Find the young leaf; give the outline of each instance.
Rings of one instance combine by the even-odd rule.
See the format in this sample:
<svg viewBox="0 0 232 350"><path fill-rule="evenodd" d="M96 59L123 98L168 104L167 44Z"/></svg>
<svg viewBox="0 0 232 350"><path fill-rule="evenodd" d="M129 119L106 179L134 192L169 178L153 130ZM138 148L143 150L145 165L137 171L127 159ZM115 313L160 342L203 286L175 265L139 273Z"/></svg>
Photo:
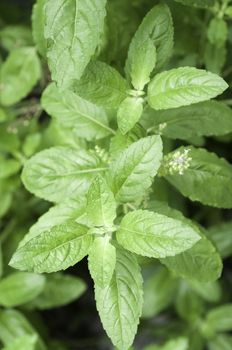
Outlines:
<svg viewBox="0 0 232 350"><path fill-rule="evenodd" d="M21 165L17 160L11 159L6 159L0 155L0 179L2 179L6 178L15 174L20 170L21 166Z"/></svg>
<svg viewBox="0 0 232 350"><path fill-rule="evenodd" d="M97 106L83 99L71 91L67 90L61 92L54 83L47 87L42 96L42 105L46 112L50 115L62 125L66 127L70 127L75 130L76 135L83 137L89 140L102 138L107 136L113 131L109 128L107 116L103 108Z"/></svg>
<svg viewBox="0 0 232 350"><path fill-rule="evenodd" d="M135 35L129 47L126 70L129 72L131 79L133 87L137 90L142 91L147 83L150 81L150 76L156 64L156 48L152 40L149 35L146 39L139 35Z"/></svg>
<svg viewBox="0 0 232 350"><path fill-rule="evenodd" d="M42 291L44 287L45 283L45 278L44 276L31 273L23 272L16 272L4 278L0 281L0 305L7 307L12 307L21 305L26 303L32 300L38 296Z"/></svg>
<svg viewBox="0 0 232 350"><path fill-rule="evenodd" d="M45 231L39 235L33 238L17 249L10 262L10 266L20 270L26 270L41 273L45 272L49 273L67 269L69 267L74 265L85 257L88 253L88 251L92 243L92 235L88 233L88 228L82 225L76 223L72 220L68 220L67 222L53 227L49 230Z"/></svg>
<svg viewBox="0 0 232 350"><path fill-rule="evenodd" d="M174 69L157 74L153 80L149 83L148 90L148 102L152 108L158 110L175 108L188 105L199 102L205 101L220 95L228 86L226 82L220 77L212 73L192 67L182 67L180 68Z"/></svg>
<svg viewBox="0 0 232 350"><path fill-rule="evenodd" d="M79 278L71 275L58 273L54 274L50 274L46 276L46 280L45 287L41 294L28 305L31 308L35 308L41 310L45 310L49 309L63 306L68 304L72 302L83 294L86 289L85 283Z"/></svg>
<svg viewBox="0 0 232 350"><path fill-rule="evenodd" d="M184 171L182 175L175 171L171 174L169 173L165 178L185 196L189 198L193 201L199 201L204 204L221 208L232 208L232 189L231 185L232 177L232 167L225 159L217 157L216 154L208 152L203 149L197 149L193 147L189 147L188 160L189 158L189 164ZM172 167L182 160L185 161L181 154L183 155L183 148L178 148L180 156L174 158L175 151L169 164L170 165L173 159Z"/></svg>
<svg viewBox="0 0 232 350"><path fill-rule="evenodd" d="M106 183L105 179L98 175L93 181L91 185L87 194L87 205L86 209L89 221L95 226L111 227L116 216L116 203L113 194Z"/></svg>
<svg viewBox="0 0 232 350"><path fill-rule="evenodd" d="M225 46L223 46L219 47L208 42L205 46L204 56L204 60L206 69L212 72L217 74L221 74L221 71L224 66L226 61L227 51Z"/></svg>
<svg viewBox="0 0 232 350"><path fill-rule="evenodd" d="M78 195L81 195L86 192L93 178L100 172L104 172L106 169L95 155L89 151L83 150L82 149L78 150L64 147L53 147L38 153L26 162L22 174L22 180L26 188L31 192L42 198L46 199L50 201L59 202L63 201L68 198L72 198Z"/></svg>
<svg viewBox="0 0 232 350"><path fill-rule="evenodd" d="M36 336L32 336L24 335L26 336L22 336L16 339L11 343L7 346L2 349L4 350L33 350L35 349L35 345L37 338Z"/></svg>
<svg viewBox="0 0 232 350"><path fill-rule="evenodd" d="M126 98L129 88L128 84L124 78L120 74L117 70L110 66L105 63L97 61L90 62L80 80L75 82L73 89L79 96L92 102L93 103L106 108L118 108L121 102Z"/></svg>
<svg viewBox="0 0 232 350"><path fill-rule="evenodd" d="M95 51L99 43L101 34L103 30L104 18L106 14L105 8L106 0L65 0L49 0L45 7L45 37L48 42L48 46L47 55L49 64L52 74L52 79L56 81L62 88L70 87L74 81L79 79Z"/></svg>
<svg viewBox="0 0 232 350"><path fill-rule="evenodd" d="M141 198L146 190L152 185L152 179L156 174L161 162L162 154L162 142L160 136L151 136L143 138L129 146L126 150L122 152L114 162L110 164L109 175L109 181L116 198L119 202L127 202L134 201Z"/></svg>
<svg viewBox="0 0 232 350"><path fill-rule="evenodd" d="M122 350L127 350L133 342L136 333L140 315L141 315L143 299L142 296L142 279L139 267L135 256L130 253L120 249L117 249L116 258L116 264L115 271L109 285L105 287L95 286L95 295L98 311L104 328L115 346Z"/></svg>
<svg viewBox="0 0 232 350"><path fill-rule="evenodd" d="M117 114L118 127L123 135L130 131L139 120L142 114L143 110L143 98L137 97L127 97L120 105Z"/></svg>
<svg viewBox="0 0 232 350"><path fill-rule="evenodd" d="M232 234L231 236L232 228L232 221L228 221L230 222L226 222L210 227L207 233L208 238L213 242L220 254L222 258L226 258L232 255Z"/></svg>
<svg viewBox="0 0 232 350"><path fill-rule="evenodd" d="M180 139L187 140L195 136L202 136L223 135L232 132L232 110L226 105L217 101L206 101L188 106L167 110L158 111L148 108L146 109L141 121L144 127L160 131L165 136L172 139Z"/></svg>
<svg viewBox="0 0 232 350"><path fill-rule="evenodd" d="M108 236L104 236L102 237L96 237L90 249L88 259L88 266L92 277L94 281L95 285L99 285L99 287L103 288L109 285L114 272L115 267L116 263L116 251L115 247L111 244Z"/></svg>
<svg viewBox="0 0 232 350"><path fill-rule="evenodd" d="M7 59L2 65L0 71L0 82L1 86L0 103L5 106L10 106L18 102L26 96L30 92L37 82L39 80L41 72L40 67L40 63L36 53L35 49L31 47L15 49L10 54Z"/></svg>
<svg viewBox="0 0 232 350"><path fill-rule="evenodd" d="M168 6L164 4L160 4L155 6L147 13L135 34L130 45L126 66L126 70L130 75L135 88L140 90L142 90L145 84L149 81L149 77L156 63L156 70L160 69L166 62L169 58L172 52L173 44L173 27L171 14Z"/></svg>
<svg viewBox="0 0 232 350"><path fill-rule="evenodd" d="M192 247L196 242L200 240L200 237L196 231L191 227L182 222L163 215L144 210L137 210L127 214L123 219L117 232L117 239L118 243L131 252L144 256L157 258L161 258L178 254Z"/></svg>
<svg viewBox="0 0 232 350"><path fill-rule="evenodd" d="M33 7L32 18L32 32L34 41L36 45L36 47L39 53L44 57L46 56L47 47L47 43L45 38L44 36L45 16L45 4L49 1L47 0L37 0Z"/></svg>

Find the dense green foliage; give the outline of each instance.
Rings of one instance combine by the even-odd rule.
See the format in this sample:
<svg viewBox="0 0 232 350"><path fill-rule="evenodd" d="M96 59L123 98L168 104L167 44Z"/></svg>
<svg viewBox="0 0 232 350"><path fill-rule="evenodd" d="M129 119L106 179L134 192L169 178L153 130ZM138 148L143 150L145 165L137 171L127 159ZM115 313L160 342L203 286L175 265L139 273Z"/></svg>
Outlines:
<svg viewBox="0 0 232 350"><path fill-rule="evenodd" d="M24 3L2 0L0 6L0 305L0 345L3 350L74 350L78 349L159 350L232 350L232 276L231 267L232 245L232 160L231 153L232 131L231 91L232 77L232 2L228 0L40 0ZM80 336L81 322L97 324L97 342L87 326L87 341ZM62 318L61 330L52 330L57 315ZM84 292L88 293L83 307L79 309ZM72 329L76 337L71 340L66 329ZM97 312L99 322L90 317Z"/></svg>

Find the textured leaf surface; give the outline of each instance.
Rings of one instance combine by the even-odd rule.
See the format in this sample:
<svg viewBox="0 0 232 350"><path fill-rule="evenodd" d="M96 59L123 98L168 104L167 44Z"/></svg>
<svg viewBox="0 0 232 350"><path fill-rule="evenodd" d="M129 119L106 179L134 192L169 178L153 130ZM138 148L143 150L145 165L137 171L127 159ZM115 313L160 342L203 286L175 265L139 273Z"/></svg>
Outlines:
<svg viewBox="0 0 232 350"><path fill-rule="evenodd" d="M94 226L100 226L111 227L116 216L116 203L113 194L109 188L104 178L98 175L93 181L89 189L87 196L87 207L86 209L89 220Z"/></svg>
<svg viewBox="0 0 232 350"><path fill-rule="evenodd" d="M153 136L144 138L132 144L118 156L116 160L110 165L109 176L109 181L117 200L121 202L130 202L142 197L144 193L151 185L152 179L156 174L161 162L162 154L162 142L160 136Z"/></svg>
<svg viewBox="0 0 232 350"><path fill-rule="evenodd" d="M81 76L96 48L99 43L100 37L103 30L104 18L106 13L105 10L106 0L49 0L45 8L45 37L48 42L48 48L47 55L53 79L64 88L68 87L72 84L74 80L78 80Z"/></svg>
<svg viewBox="0 0 232 350"><path fill-rule="evenodd" d="M98 61L94 61L89 63L83 75L79 81L75 82L73 89L77 94L86 99L98 105L102 106L106 108L118 108L119 104L126 98L129 88L128 84L124 78L120 74L117 70L110 66L105 63Z"/></svg>
<svg viewBox="0 0 232 350"><path fill-rule="evenodd" d="M142 123L145 127L160 131L163 135L173 139L181 139L186 140L195 136L202 136L223 135L232 132L232 113L231 108L220 102L214 101L207 101L188 106L182 107L175 109L156 111L150 108L146 109L142 119Z"/></svg>
<svg viewBox="0 0 232 350"><path fill-rule="evenodd" d="M94 281L95 285L98 285L103 288L110 284L111 279L113 275L116 263L116 250L114 246L109 242L109 237L105 236L106 237L96 237L93 243L89 252L88 261L88 266L92 277Z"/></svg>
<svg viewBox="0 0 232 350"><path fill-rule="evenodd" d="M212 73L201 70L191 67L183 67L174 69L157 74L155 77L150 83L148 87L148 102L152 108L158 110L175 108L188 105L199 102L205 101L220 95L228 86L226 82L220 77Z"/></svg>
<svg viewBox="0 0 232 350"><path fill-rule="evenodd" d="M16 272L4 278L0 281L0 304L6 307L12 307L21 305L26 303L32 300L39 295L42 291L44 287L45 283L45 278L44 276L31 273L23 272Z"/></svg>
<svg viewBox="0 0 232 350"><path fill-rule="evenodd" d="M81 296L86 289L85 283L79 278L71 275L57 273L55 274L50 274L46 276L46 280L45 287L43 291L35 300L30 303L30 307L32 307L40 310L44 310L52 308L59 307L66 305L70 303Z"/></svg>
<svg viewBox="0 0 232 350"><path fill-rule="evenodd" d="M140 315L141 315L143 298L142 297L142 279L139 266L135 257L127 251L117 249L116 267L113 276L109 285L103 288L97 285L95 287L95 295L98 311L104 328L115 346L122 350L127 350L133 342L136 333Z"/></svg>
<svg viewBox="0 0 232 350"><path fill-rule="evenodd" d="M37 82L40 77L41 72L40 69L40 63L36 53L35 49L30 47L14 49L10 54L7 59L2 65L0 71L0 83L1 87L0 102L2 105L9 106L19 101L27 95L32 89Z"/></svg>
<svg viewBox="0 0 232 350"><path fill-rule="evenodd" d="M21 270L27 270L41 273L46 272L48 273L66 269L69 267L74 265L87 255L90 246L92 242L92 235L88 234L88 228L82 225L76 223L72 220L70 220L65 223L55 226L49 230L45 231L38 236L33 238L22 246L17 249L10 262L10 265Z"/></svg>
<svg viewBox="0 0 232 350"><path fill-rule="evenodd" d="M124 248L134 253L149 257L160 258L168 256L173 256L182 252L192 247L200 238L197 232L191 227L182 222L163 215L144 210L137 210L127 214L123 219L117 232L117 240Z"/></svg>
<svg viewBox="0 0 232 350"><path fill-rule="evenodd" d="M96 175L96 174L105 170L100 161L96 156L89 151L72 149L73 148L59 147L55 147L40 152L38 153L26 162L22 175L22 179L25 186L29 191L44 199L56 202L60 202L67 198L71 198L86 192L92 180Z"/></svg>
<svg viewBox="0 0 232 350"><path fill-rule="evenodd" d="M107 116L103 108L95 105L90 102L83 99L71 91L69 90L61 91L57 88L55 84L51 84L46 89L43 94L42 101L42 105L46 112L59 122L62 125L66 127L70 127L75 130L76 135L90 139L98 139L107 136L112 132L108 125Z"/></svg>
<svg viewBox="0 0 232 350"><path fill-rule="evenodd" d="M130 74L134 85L135 83L135 88L143 88L143 85L149 81L149 76L154 67L155 62L157 70L166 63L172 52L173 44L173 27L171 14L168 6L163 3L152 8L144 18L131 42L126 63L126 69ZM156 50L156 58L155 53L151 45L152 43ZM148 59L148 54L150 57L150 62ZM141 61L144 53L143 62Z"/></svg>
<svg viewBox="0 0 232 350"><path fill-rule="evenodd" d="M123 135L124 134L125 134L132 129L139 120L142 114L143 110L143 98L127 97L120 105L117 114L117 119L119 128Z"/></svg>
<svg viewBox="0 0 232 350"><path fill-rule="evenodd" d="M193 147L189 147L190 151L188 155L192 158L189 168L185 170L183 175L175 174L164 177L185 196L194 201L199 201L204 204L221 208L232 208L232 188L231 184L232 180L232 167L225 159L217 157L216 154L208 152L203 149L197 149Z"/></svg>

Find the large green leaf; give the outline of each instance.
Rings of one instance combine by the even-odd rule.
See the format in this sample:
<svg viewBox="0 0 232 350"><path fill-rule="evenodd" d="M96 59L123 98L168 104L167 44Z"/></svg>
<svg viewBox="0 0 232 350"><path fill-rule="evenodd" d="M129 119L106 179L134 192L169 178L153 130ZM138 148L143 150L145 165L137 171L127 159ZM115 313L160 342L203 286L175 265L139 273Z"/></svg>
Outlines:
<svg viewBox="0 0 232 350"><path fill-rule="evenodd" d="M98 285L103 288L110 284L111 279L113 275L116 263L116 250L114 246L110 242L110 237L106 236L96 237L93 243L89 252L88 261L89 270L92 277L94 281L95 285Z"/></svg>
<svg viewBox="0 0 232 350"><path fill-rule="evenodd" d="M189 151L188 156L190 160L189 165L186 170L184 170L182 175L178 172L171 174L169 173L165 178L185 196L194 201L199 201L204 204L221 208L232 208L232 188L231 184L232 180L232 167L225 159L217 157L218 156L203 149L197 149L193 147L189 147ZM184 158L180 155L183 154L183 148L179 148L180 154L176 159L172 158L177 165Z"/></svg>
<svg viewBox="0 0 232 350"><path fill-rule="evenodd" d="M117 232L117 240L124 248L134 253L149 257L160 258L170 256L174 256L192 247L200 238L199 234L190 226L181 221L167 217L167 216L155 213L145 210L137 210L127 214L123 219Z"/></svg>
<svg viewBox="0 0 232 350"><path fill-rule="evenodd" d="M192 225L193 229L201 235L201 239L191 248L184 252L173 257L168 257L160 260L163 264L167 266L175 275L180 276L187 279L192 281L207 282L213 281L219 278L221 274L222 268L222 262L220 256L213 245L205 236L202 232L200 228L196 226L193 222L185 218L182 213L167 206L167 204L162 202L154 201L147 207L156 212L178 220L182 221L188 225Z"/></svg>
<svg viewBox="0 0 232 350"><path fill-rule="evenodd" d="M149 83L148 90L148 102L152 108L158 110L175 108L188 105L199 102L205 101L215 97L227 89L228 85L221 77L209 72L191 67L182 67L180 68L174 69L157 74L153 80Z"/></svg>
<svg viewBox="0 0 232 350"><path fill-rule="evenodd" d="M111 227L116 216L116 203L113 194L109 188L104 178L103 179L99 174L93 181L91 185L87 194L87 205L86 210L89 220L94 226L98 226Z"/></svg>
<svg viewBox="0 0 232 350"><path fill-rule="evenodd" d="M42 198L56 202L60 202L75 196L80 195L86 192L93 178L100 172L104 172L106 169L98 158L93 153L81 149L79 150L63 147L55 147L40 152L38 153L26 162L23 170L22 177L23 182L26 188L31 192Z"/></svg>
<svg viewBox="0 0 232 350"><path fill-rule="evenodd" d="M59 90L54 83L47 87L43 94L42 99L42 105L46 112L58 121L62 125L66 127L70 127L75 131L76 135L90 139L98 139L109 135L112 131L108 125L108 121L107 116L103 108L95 105L88 101L83 99L71 91L70 90L62 91Z"/></svg>
<svg viewBox="0 0 232 350"><path fill-rule="evenodd" d="M148 108L146 109L142 119L142 123L145 127L155 131L159 131L165 136L174 139L180 139L187 140L195 136L202 136L223 135L232 132L232 110L226 105L217 101L207 101L183 107L176 109L158 111Z"/></svg>
<svg viewBox="0 0 232 350"><path fill-rule="evenodd" d="M121 350L127 350L133 342L136 333L140 315L141 315L143 299L142 296L142 279L139 266L134 255L126 251L117 249L116 260L116 267L113 276L109 285L103 288L97 285L95 287L95 295L98 311L104 328L115 346Z"/></svg>
<svg viewBox="0 0 232 350"><path fill-rule="evenodd" d="M49 273L67 269L69 267L74 265L87 255L93 239L91 234L88 234L88 229L86 226L76 223L73 220L69 220L64 223L53 227L49 230L45 231L39 235L33 238L17 249L10 262L11 266L18 269L32 271L40 273L45 272Z"/></svg>
<svg viewBox="0 0 232 350"><path fill-rule="evenodd" d="M132 144L118 156L114 162L110 164L109 177L109 182L117 200L121 202L127 202L134 201L141 198L146 190L151 186L153 177L155 176L160 165L162 154L162 142L160 136L152 136L150 137L143 138Z"/></svg>
<svg viewBox="0 0 232 350"><path fill-rule="evenodd" d="M173 27L171 14L168 6L164 4L156 5L147 13L135 34L130 45L126 65L126 70L131 76L134 87L142 90L145 84L149 81L149 77L156 63L156 69L158 69L166 63L172 52L173 44Z"/></svg>
<svg viewBox="0 0 232 350"><path fill-rule="evenodd" d="M0 82L1 86L0 103L3 105L8 106L12 105L27 96L32 89L35 85L40 77L41 72L40 67L40 63L36 53L35 49L31 47L15 49L10 54L7 59L2 65L0 71Z"/></svg>
<svg viewBox="0 0 232 350"><path fill-rule="evenodd" d="M89 64L80 80L75 83L73 90L80 96L98 105L102 106L106 108L117 108L122 101L126 98L129 88L128 84L124 78L120 74L117 70L110 66L105 63L98 61L93 61L89 63Z"/></svg>
<svg viewBox="0 0 232 350"><path fill-rule="evenodd" d="M7 307L12 307L21 305L26 303L32 300L36 297L41 293L43 289L45 284L45 280L44 276L36 274L24 272L16 272L4 278L0 281L0 305Z"/></svg>
<svg viewBox="0 0 232 350"><path fill-rule="evenodd" d="M47 55L50 69L52 73L52 79L56 81L58 85L64 88L69 87L74 81L79 79L95 51L99 43L101 34L103 30L104 19L106 12L105 10L106 0L49 0L45 7L45 37L48 43Z"/></svg>
<svg viewBox="0 0 232 350"><path fill-rule="evenodd" d="M57 307L60 307L72 302L76 299L80 297L83 293L85 291L86 287L85 283L79 278L71 275L57 273L55 274L50 274L46 276L46 280L45 287L42 293L34 300L27 306L31 308L35 308L40 310L44 310Z"/></svg>

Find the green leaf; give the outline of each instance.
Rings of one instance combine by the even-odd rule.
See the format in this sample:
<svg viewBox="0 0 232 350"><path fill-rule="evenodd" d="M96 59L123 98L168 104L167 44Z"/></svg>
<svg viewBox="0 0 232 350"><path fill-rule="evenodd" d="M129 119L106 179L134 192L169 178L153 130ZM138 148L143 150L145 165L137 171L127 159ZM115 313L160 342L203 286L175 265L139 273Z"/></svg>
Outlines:
<svg viewBox="0 0 232 350"><path fill-rule="evenodd" d="M0 179L2 179L6 178L15 174L20 170L21 166L21 165L17 160L13 159L6 159L1 156L1 153L0 156Z"/></svg>
<svg viewBox="0 0 232 350"><path fill-rule="evenodd" d="M45 231L39 235L33 238L17 249L10 262L10 266L22 270L26 270L41 273L45 272L49 273L67 269L69 267L74 265L85 257L88 253L88 251L92 243L92 235L88 233L88 228L83 225L75 223L73 220L69 220L64 223L53 227L49 230Z"/></svg>
<svg viewBox="0 0 232 350"><path fill-rule="evenodd" d="M75 131L76 135L86 138L89 140L94 139L99 139L107 136L113 131L109 128L107 116L103 108L95 105L88 101L83 99L71 91L67 90L65 91L60 91L55 84L51 84L45 90L42 97L42 105L46 112L50 115L62 125L66 127L72 127Z"/></svg>
<svg viewBox="0 0 232 350"><path fill-rule="evenodd" d="M23 153L28 157L32 156L35 153L38 148L40 144L42 135L38 132L30 134L27 136L26 136L25 140L22 146Z"/></svg>
<svg viewBox="0 0 232 350"><path fill-rule="evenodd" d="M39 53L44 57L46 56L47 47L47 43L45 37L44 37L45 17L45 4L49 1L47 0L37 0L33 7L32 16L32 32L34 41L36 45L36 47Z"/></svg>
<svg viewBox="0 0 232 350"><path fill-rule="evenodd" d="M28 46L34 45L33 44L33 42L30 28L26 26L20 25L8 25L3 27L3 28L0 32L0 37L1 47L10 52L10 51Z"/></svg>
<svg viewBox="0 0 232 350"><path fill-rule="evenodd" d="M204 59L206 69L212 72L217 74L221 74L221 71L224 66L226 62L227 51L225 46L218 47L215 45L210 44L212 43L207 42L205 46Z"/></svg>
<svg viewBox="0 0 232 350"><path fill-rule="evenodd" d="M34 329L24 316L18 311L11 309L2 310L4 309L0 310L0 338L4 345L6 346L11 344L18 338L26 335L35 337L37 335L35 330ZM45 350L47 349L39 337L36 343L35 350Z"/></svg>
<svg viewBox="0 0 232 350"><path fill-rule="evenodd" d="M197 7L204 8L213 7L215 4L216 0L174 0L181 3L185 5Z"/></svg>
<svg viewBox="0 0 232 350"><path fill-rule="evenodd" d="M188 350L189 348L189 344L188 339L183 337L178 337L180 338L173 339L166 342L163 346L153 345L148 346L143 349L144 350Z"/></svg>
<svg viewBox="0 0 232 350"><path fill-rule="evenodd" d="M205 324L208 329L212 332L224 332L232 330L232 304L223 304L225 305L219 306L209 311L206 317Z"/></svg>
<svg viewBox="0 0 232 350"><path fill-rule="evenodd" d="M192 280L194 281L190 281L189 283L191 287L200 297L209 302L216 302L220 301L221 296L222 292L221 287L218 281L210 282L206 283L202 283L196 280Z"/></svg>
<svg viewBox="0 0 232 350"><path fill-rule="evenodd" d="M127 149L122 152L114 162L110 164L109 175L109 181L116 198L119 202L127 202L134 201L141 198L146 190L151 186L153 177L155 176L160 165L162 154L162 142L160 136L149 136L131 144Z"/></svg>
<svg viewBox="0 0 232 350"><path fill-rule="evenodd" d="M160 266L155 271L153 265L152 268L151 275L145 278L144 285L144 298L143 311L142 316L146 318L153 317L158 314L162 311L166 309L172 302L176 293L177 287L178 286L177 279L173 278L173 277L166 268Z"/></svg>
<svg viewBox="0 0 232 350"><path fill-rule="evenodd" d="M156 111L150 108L146 109L142 119L142 123L145 127L155 131L157 130L165 136L169 138L187 140L195 136L202 136L223 135L232 132L232 110L226 105L217 101L207 101L187 106L168 110Z"/></svg>
<svg viewBox="0 0 232 350"><path fill-rule="evenodd" d="M142 114L143 110L143 102L144 102L143 98L139 97L127 97L120 105L117 114L117 119L119 128L122 134L125 134L132 129L139 120Z"/></svg>
<svg viewBox="0 0 232 350"><path fill-rule="evenodd" d="M185 196L189 198L193 201L199 201L203 204L221 208L232 208L232 189L231 185L232 177L232 167L225 159L217 157L216 154L208 152L203 149L197 149L193 147L188 147L189 151L188 156L190 160L189 165L186 170L183 171L183 175L177 172L166 174L168 175L164 177ZM182 156L184 147L180 147L176 152L180 152L178 157L174 159L174 156L171 157L176 165Z"/></svg>
<svg viewBox="0 0 232 350"><path fill-rule="evenodd" d="M80 80L75 82L73 89L79 96L92 102L93 103L106 108L118 108L121 102L126 98L129 88L128 84L124 78L120 74L117 70L103 62L97 61L90 62Z"/></svg>
<svg viewBox="0 0 232 350"><path fill-rule="evenodd" d="M228 30L226 21L221 18L215 17L217 18L214 18L210 21L207 33L208 38L211 44L215 45L219 47L223 46L225 43L227 39Z"/></svg>
<svg viewBox="0 0 232 350"><path fill-rule="evenodd" d="M129 48L127 61L126 64L126 69L129 73L132 83L133 87L137 90L142 91L147 83L150 81L150 76L156 64L156 48L152 40L149 35L145 39L145 35L140 37L139 32L137 35L135 34L134 38L133 38Z"/></svg>
<svg viewBox="0 0 232 350"><path fill-rule="evenodd" d="M86 208L86 200L84 197L70 199L52 207L44 214L43 214L33 226L31 226L29 231L24 237L19 246L22 246L33 238L40 235L42 233L51 229L55 226L65 223L68 219L79 220L84 215Z"/></svg>
<svg viewBox="0 0 232 350"><path fill-rule="evenodd" d="M41 310L45 310L49 309L63 306L68 304L79 298L83 294L86 289L85 283L79 278L71 275L57 273L55 274L50 274L46 276L46 280L45 287L42 293L34 300L29 304L29 308L35 308Z"/></svg>
<svg viewBox="0 0 232 350"><path fill-rule="evenodd" d="M174 69L157 74L153 80L149 83L148 90L148 102L152 108L158 110L175 108L188 105L199 102L205 101L220 95L228 86L226 82L220 77L212 73L192 67L182 67L180 68Z"/></svg>
<svg viewBox="0 0 232 350"><path fill-rule="evenodd" d="M110 236L104 236L102 237L96 237L90 249L88 259L88 265L90 272L91 276L93 279L95 284L102 288L103 288L109 285L114 272L115 267L116 263L116 250L114 246L110 242Z"/></svg>
<svg viewBox="0 0 232 350"><path fill-rule="evenodd" d="M220 335L216 335L212 340L211 339L208 343L209 350L231 350L232 346L232 338L230 335L222 334L218 334Z"/></svg>
<svg viewBox="0 0 232 350"><path fill-rule="evenodd" d="M113 194L109 188L104 178L103 179L99 174L93 181L91 185L87 194L87 207L86 209L89 220L94 226L103 226L107 228L112 226L115 218L116 218L116 203Z"/></svg>
<svg viewBox="0 0 232 350"><path fill-rule="evenodd" d="M139 267L135 256L126 251L117 249L115 271L109 285L103 288L98 285L95 286L95 295L97 307L104 329L112 341L113 344L121 350L127 350L133 342L136 333L140 315L141 315L143 299L142 296L142 279Z"/></svg>
<svg viewBox="0 0 232 350"><path fill-rule="evenodd" d="M48 42L48 46L47 55L50 69L52 73L52 79L56 81L63 88L70 87L74 81L79 79L95 51L100 41L100 36L103 30L104 18L106 14L105 8L106 0L89 0L87 3L86 0L59 0L49 0L45 7L45 37Z"/></svg>
<svg viewBox="0 0 232 350"><path fill-rule="evenodd" d="M181 221L176 220L163 215L144 210L137 210L127 214L122 220L118 231L117 232L117 240L124 248L134 253L144 256L157 258L161 258L178 254L192 247L196 242L200 240L200 236L192 227L187 225Z"/></svg>
<svg viewBox="0 0 232 350"><path fill-rule="evenodd" d="M188 225L192 225L193 229L200 235L201 235L201 239L191 248L184 252L173 257L168 257L160 260L164 265L176 275L185 278L189 280L196 280L200 282L210 282L215 280L219 278L221 274L222 268L222 262L220 256L213 245L205 236L201 229L197 226L190 220L186 219L180 212L169 207L164 203L156 201L153 201L151 206L147 208L149 208L160 214L182 221Z"/></svg>
<svg viewBox="0 0 232 350"><path fill-rule="evenodd" d="M44 276L31 273L23 272L16 272L4 278L0 282L0 305L7 307L12 307L21 305L26 303L32 300L38 296L42 291L44 287L45 281Z"/></svg>
<svg viewBox="0 0 232 350"><path fill-rule="evenodd" d="M142 90L145 84L149 81L149 77L156 63L156 70L160 69L164 65L171 55L173 46L173 27L171 14L168 6L164 4L156 5L147 13L135 34L130 44L126 66L126 70L130 75L135 88L140 90Z"/></svg>
<svg viewBox="0 0 232 350"><path fill-rule="evenodd" d="M35 349L35 345L37 338L36 336L23 336L21 337L20 337L15 340L7 346L2 349L4 350L33 350Z"/></svg>
<svg viewBox="0 0 232 350"><path fill-rule="evenodd" d="M81 195L86 192L93 178L100 172L104 172L106 169L101 162L92 152L80 149L79 150L63 147L53 147L38 153L26 162L22 174L22 179L25 186L29 191L42 198L49 200L49 201L60 202L67 198L72 198L78 195Z"/></svg>
<svg viewBox="0 0 232 350"><path fill-rule="evenodd" d="M231 233L232 231L232 221L228 221L230 222L221 223L221 224L210 227L210 228L207 233L208 238L211 239L214 244L218 250L222 258L226 258L232 255L232 237Z"/></svg>
<svg viewBox="0 0 232 350"><path fill-rule="evenodd" d="M40 63L34 48L28 47L13 50L10 54L7 59L2 65L0 71L0 84L1 86L0 103L5 106L9 106L15 104L28 95L39 79L41 74Z"/></svg>

